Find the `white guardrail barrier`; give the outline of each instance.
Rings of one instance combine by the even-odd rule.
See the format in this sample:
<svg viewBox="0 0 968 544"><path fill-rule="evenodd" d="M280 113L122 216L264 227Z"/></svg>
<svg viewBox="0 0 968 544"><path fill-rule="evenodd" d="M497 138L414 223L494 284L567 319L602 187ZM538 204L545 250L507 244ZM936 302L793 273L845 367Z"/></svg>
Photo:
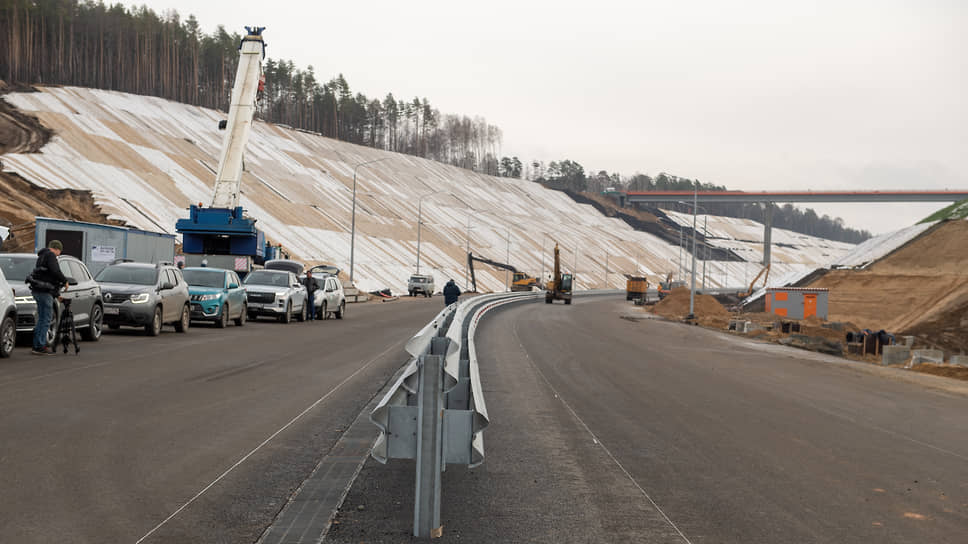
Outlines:
<svg viewBox="0 0 968 544"><path fill-rule="evenodd" d="M488 417L480 379L473 336L479 320L488 310L507 303L539 299L544 293L502 293L477 296L448 306L406 344L407 352L413 357L400 377L369 417L382 431L370 455L384 464L389 459L416 459L416 480L414 522L414 537L439 537L443 529L440 519L441 475L447 464L458 464L473 467L480 465L484 460L483 431L488 425Z"/></svg>

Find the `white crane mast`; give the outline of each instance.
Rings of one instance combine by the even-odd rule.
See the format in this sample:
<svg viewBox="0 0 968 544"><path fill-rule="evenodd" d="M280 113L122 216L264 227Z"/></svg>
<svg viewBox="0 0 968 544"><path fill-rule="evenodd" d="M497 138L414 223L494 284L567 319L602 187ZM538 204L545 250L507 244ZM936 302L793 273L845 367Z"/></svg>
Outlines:
<svg viewBox="0 0 968 544"><path fill-rule="evenodd" d="M227 119L227 133L223 142L211 205L212 207L233 209L239 206L240 187L243 168L243 154L250 132L255 110L255 103L262 75L261 62L264 56L265 46L261 33L264 27L246 27L247 33L240 46L240 56Z"/></svg>

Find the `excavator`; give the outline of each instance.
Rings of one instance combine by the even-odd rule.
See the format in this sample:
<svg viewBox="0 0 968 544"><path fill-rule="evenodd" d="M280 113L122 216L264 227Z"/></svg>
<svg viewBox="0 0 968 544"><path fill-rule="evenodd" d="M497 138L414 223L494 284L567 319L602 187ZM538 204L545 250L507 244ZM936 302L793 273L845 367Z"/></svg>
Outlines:
<svg viewBox="0 0 968 544"><path fill-rule="evenodd" d="M471 253L468 253L467 258L468 269L470 273L473 293L477 291L476 280L473 263L476 261L512 272L512 283L510 287L511 291L530 291L534 287L538 286L538 280L523 272L519 271L511 265L494 261L483 257L475 256Z"/></svg>
<svg viewBox="0 0 968 544"><path fill-rule="evenodd" d="M771 264L768 264L760 271L750 284L747 291L744 293L740 293L739 296L741 300L746 298L752 295L754 291L754 287L757 282L764 273L766 274L763 282L764 286L768 285L768 281Z"/></svg>
<svg viewBox="0 0 968 544"><path fill-rule="evenodd" d="M555 300L563 300L566 305L570 305L572 298L572 290L573 278L572 274L564 274L561 272L560 257L560 251L557 242L554 251L554 270L552 279L546 286L545 302L550 305Z"/></svg>
<svg viewBox="0 0 968 544"><path fill-rule="evenodd" d="M671 293L672 289L685 286L685 282L681 281L672 281L673 274L671 271L666 277L665 281L659 282L658 294L660 301Z"/></svg>

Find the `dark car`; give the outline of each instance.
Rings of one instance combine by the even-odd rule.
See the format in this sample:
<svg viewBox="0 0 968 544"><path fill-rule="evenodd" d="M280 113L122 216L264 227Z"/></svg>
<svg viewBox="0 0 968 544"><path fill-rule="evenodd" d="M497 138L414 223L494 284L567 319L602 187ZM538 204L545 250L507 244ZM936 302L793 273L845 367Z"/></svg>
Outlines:
<svg viewBox="0 0 968 544"><path fill-rule="evenodd" d="M190 322L190 309L188 285L179 269L169 264L156 264L125 262L110 265L99 272L96 279L100 283L103 293L105 322L112 329L127 326L143 327L148 335L153 336L160 334L163 324L172 323L177 332L187 332Z"/></svg>
<svg viewBox="0 0 968 544"><path fill-rule="evenodd" d="M61 298L70 299L75 325L85 340L96 341L101 337L104 314L100 288L82 261L72 256L62 254L58 258L61 272L68 278L69 288L61 293ZM25 334L33 331L37 318L37 307L29 288L25 282L27 276L35 267L38 256L28 253L2 253L0 257L0 268L16 293L17 317L17 332ZM54 308L47 340L49 345L53 342L63 307L63 303L57 303Z"/></svg>

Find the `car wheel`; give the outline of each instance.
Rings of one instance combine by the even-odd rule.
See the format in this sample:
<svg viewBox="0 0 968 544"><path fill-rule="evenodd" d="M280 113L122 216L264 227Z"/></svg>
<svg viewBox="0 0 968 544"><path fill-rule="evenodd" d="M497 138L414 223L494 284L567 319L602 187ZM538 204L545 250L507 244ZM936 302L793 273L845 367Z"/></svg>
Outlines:
<svg viewBox="0 0 968 544"><path fill-rule="evenodd" d="M328 319L329 315L328 309L328 305L326 301L324 301L321 306L320 313L321 314L320 319Z"/></svg>
<svg viewBox="0 0 968 544"><path fill-rule="evenodd" d="M301 322L302 322L306 321L307 317L308 310L308 306L306 302L305 301L300 312L297 316L297 320Z"/></svg>
<svg viewBox="0 0 968 544"><path fill-rule="evenodd" d="M88 327L82 331L82 338L87 341L95 342L99 340L102 334L103 328L103 309L100 304L95 304L92 309L90 315L90 322Z"/></svg>
<svg viewBox="0 0 968 544"><path fill-rule="evenodd" d="M183 333L187 332L189 328L190 324L190 312L189 305L186 304L183 308L180 320L174 324L175 332Z"/></svg>
<svg viewBox="0 0 968 544"><path fill-rule="evenodd" d="M162 312L161 307L156 307L153 316L151 323L145 326L146 332L148 336L157 336L160 334L162 327Z"/></svg>
<svg viewBox="0 0 968 544"><path fill-rule="evenodd" d="M229 319L228 312L229 310L228 305L224 305L221 309L220 318L216 320L215 324L217 328L225 328L228 324Z"/></svg>
<svg viewBox="0 0 968 544"><path fill-rule="evenodd" d="M343 319L343 318L345 314L345 302L340 303L339 309L334 313L334 314L337 319Z"/></svg>
<svg viewBox="0 0 968 544"><path fill-rule="evenodd" d="M5 317L0 323L0 358L7 358L12 354L16 341L16 326L14 320L9 317Z"/></svg>
<svg viewBox="0 0 968 544"><path fill-rule="evenodd" d="M287 324L291 322L292 318L292 306L291 301L287 303L286 311L284 315L279 318L281 322Z"/></svg>
<svg viewBox="0 0 968 544"><path fill-rule="evenodd" d="M247 309L244 305L240 313L239 317L234 320L236 326L242 326L245 324L248 312L247 313Z"/></svg>

